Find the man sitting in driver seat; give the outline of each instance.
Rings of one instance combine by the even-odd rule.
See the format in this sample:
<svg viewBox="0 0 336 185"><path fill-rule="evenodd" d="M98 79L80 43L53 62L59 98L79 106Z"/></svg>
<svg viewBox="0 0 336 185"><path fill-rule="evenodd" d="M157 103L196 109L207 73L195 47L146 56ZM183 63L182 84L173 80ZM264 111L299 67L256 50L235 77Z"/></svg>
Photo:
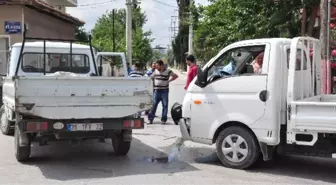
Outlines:
<svg viewBox="0 0 336 185"><path fill-rule="evenodd" d="M238 56L240 56L240 53L236 54L234 53L236 52L232 52L231 57L231 59L229 63L223 67L221 71L222 71L231 75L232 75L235 70L236 66L236 64L234 60L235 55Z"/></svg>

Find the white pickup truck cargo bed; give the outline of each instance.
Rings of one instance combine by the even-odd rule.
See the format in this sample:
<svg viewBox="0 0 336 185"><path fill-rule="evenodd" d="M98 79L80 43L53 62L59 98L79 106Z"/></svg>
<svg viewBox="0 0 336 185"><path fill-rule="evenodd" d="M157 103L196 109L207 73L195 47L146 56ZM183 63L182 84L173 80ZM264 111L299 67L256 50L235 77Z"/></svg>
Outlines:
<svg viewBox="0 0 336 185"><path fill-rule="evenodd" d="M118 118L128 116L140 111L149 109L152 105L152 94L153 92L150 78L127 78L95 77L54 77L42 76L40 77L29 77L7 78L5 85L3 99L5 105L11 109L22 114L37 116L49 119L73 119L96 118Z"/></svg>
<svg viewBox="0 0 336 185"><path fill-rule="evenodd" d="M298 131L312 131L328 133L332 133L336 132L336 95L319 95L299 100L291 104L291 119L295 124L293 128Z"/></svg>

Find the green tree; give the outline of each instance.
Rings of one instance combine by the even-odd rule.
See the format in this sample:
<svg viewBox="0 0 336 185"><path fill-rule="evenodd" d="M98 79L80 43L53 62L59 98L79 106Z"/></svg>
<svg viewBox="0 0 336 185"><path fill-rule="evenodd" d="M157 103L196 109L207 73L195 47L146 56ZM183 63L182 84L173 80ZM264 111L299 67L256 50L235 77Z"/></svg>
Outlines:
<svg viewBox="0 0 336 185"><path fill-rule="evenodd" d="M308 29L301 33L301 27L300 10L304 7L306 8L307 14L304 25L310 28L315 22L314 15L316 18L316 7L319 3L319 0L305 0L302 5L302 1L282 0L256 0L252 1L238 0L211 0L211 4L207 6L199 6L194 14L198 16L198 21L194 21L195 27L195 37L194 39L196 56L206 61L212 57L221 49L227 45L240 40L260 38L279 37L293 37L302 34L306 35L308 32L312 37L311 29Z"/></svg>
<svg viewBox="0 0 336 185"><path fill-rule="evenodd" d="M112 51L115 47L115 51L122 52L126 52L126 34L125 30L126 20L126 13L125 9L120 9L115 11L114 18L114 33L113 30L113 11L108 11L98 19L92 31L93 39L93 44L97 47L104 51ZM141 11L140 7L136 7L133 12L133 22L132 20L133 28L133 47L132 45L133 52L133 60L139 62L144 65L151 60L153 52L151 48L151 43L153 40L151 37L151 32L146 32L142 29L147 20L145 14ZM113 39L115 39L115 46L113 46Z"/></svg>
<svg viewBox="0 0 336 185"><path fill-rule="evenodd" d="M75 37L78 42L81 43L86 43L87 45L89 38L89 34L88 34L83 26L79 26L77 27L76 28Z"/></svg>
<svg viewBox="0 0 336 185"><path fill-rule="evenodd" d="M189 0L177 0L179 15L180 19L178 27L179 27L179 31L177 35L173 41L172 42L172 46L174 55L179 68L182 69L186 70L187 67L185 62L185 58L186 54L188 51L188 33L189 25L188 21L189 17L188 15L190 2Z"/></svg>

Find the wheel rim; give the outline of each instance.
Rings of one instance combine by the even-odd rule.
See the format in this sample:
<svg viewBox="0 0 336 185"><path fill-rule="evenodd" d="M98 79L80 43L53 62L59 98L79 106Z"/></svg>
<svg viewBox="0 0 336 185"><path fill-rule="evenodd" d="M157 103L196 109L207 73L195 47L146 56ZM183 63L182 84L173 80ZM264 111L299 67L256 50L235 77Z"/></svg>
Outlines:
<svg viewBox="0 0 336 185"><path fill-rule="evenodd" d="M8 124L9 123L5 120L6 118L4 114L4 112L1 116L0 125L3 130L5 130L7 128Z"/></svg>
<svg viewBox="0 0 336 185"><path fill-rule="evenodd" d="M247 143L244 138L240 136L235 134L230 134L232 135L228 135L224 140L222 146L222 151L224 155L225 158L232 162L237 163L241 162L246 159L246 158L248 154L248 147Z"/></svg>

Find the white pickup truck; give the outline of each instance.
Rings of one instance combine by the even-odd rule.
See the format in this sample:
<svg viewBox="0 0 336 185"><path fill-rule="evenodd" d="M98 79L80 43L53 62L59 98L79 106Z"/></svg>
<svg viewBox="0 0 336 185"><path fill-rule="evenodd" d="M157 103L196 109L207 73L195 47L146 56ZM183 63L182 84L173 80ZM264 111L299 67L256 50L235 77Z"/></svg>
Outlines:
<svg viewBox="0 0 336 185"><path fill-rule="evenodd" d="M260 155L265 161L271 159L276 151L287 154L292 154L325 157L336 158L336 95L321 95L321 52L319 40L307 37L301 37L292 39L279 38L271 39L246 40L229 45L222 50L201 69L199 69L198 74L189 87L185 96L182 107L182 116L173 118L179 121L181 132L184 139L211 145L215 143L217 154L224 166L232 168L243 169L247 168L254 164ZM233 73L223 69L234 68ZM257 66L261 66L260 71Z"/></svg>
<svg viewBox="0 0 336 185"><path fill-rule="evenodd" d="M130 148L132 137L132 129L144 129L144 119L132 116L137 112L149 109L152 105L152 86L150 78L106 77L101 77L95 62L95 57L92 46L61 42L47 42L46 40L26 43L26 37L22 43L14 44L11 49L11 55L8 76L4 79L3 90L3 102L1 122L1 129L4 134L11 134L14 127L15 145L15 154L18 161L26 161L30 156L31 142L36 141L43 145L48 141L59 140L68 140L75 141L92 138L103 139L111 137L114 151L117 155L126 155ZM104 53L97 56L110 55L110 53Z"/></svg>

